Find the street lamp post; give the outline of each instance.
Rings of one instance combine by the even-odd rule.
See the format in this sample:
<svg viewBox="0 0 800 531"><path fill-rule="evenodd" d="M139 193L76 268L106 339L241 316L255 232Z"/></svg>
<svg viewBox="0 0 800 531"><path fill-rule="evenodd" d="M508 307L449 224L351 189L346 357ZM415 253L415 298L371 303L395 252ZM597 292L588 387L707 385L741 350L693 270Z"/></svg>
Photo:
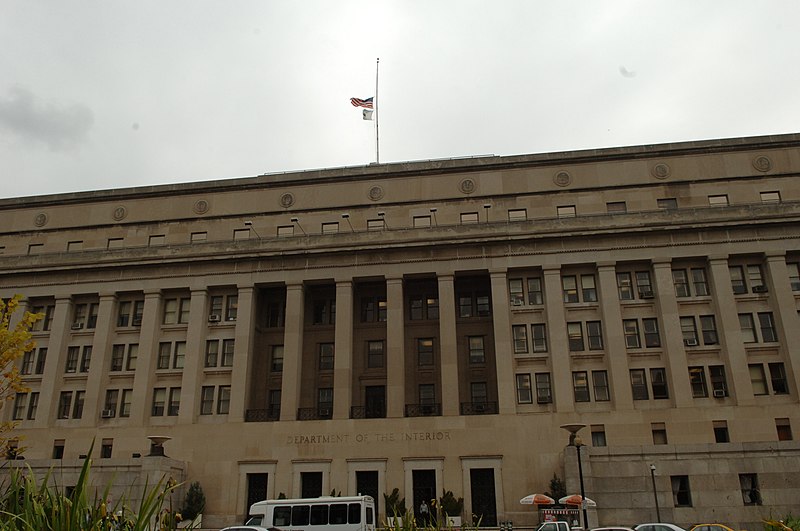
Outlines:
<svg viewBox="0 0 800 531"><path fill-rule="evenodd" d="M576 449L576 453L578 464L579 479L582 511L583 519L583 530L589 530L588 519L587 505L585 493L584 482L580 450L583 445L581 438L576 433L586 425L582 424L566 424L561 426L561 428L566 430L570 433L569 442L569 446L574 446Z"/></svg>
<svg viewBox="0 0 800 531"><path fill-rule="evenodd" d="M649 468L650 468L653 492L655 504L656 512L656 523L661 521L659 504L658 502L656 486L655 479L655 472L656 468L654 464L650 464Z"/></svg>

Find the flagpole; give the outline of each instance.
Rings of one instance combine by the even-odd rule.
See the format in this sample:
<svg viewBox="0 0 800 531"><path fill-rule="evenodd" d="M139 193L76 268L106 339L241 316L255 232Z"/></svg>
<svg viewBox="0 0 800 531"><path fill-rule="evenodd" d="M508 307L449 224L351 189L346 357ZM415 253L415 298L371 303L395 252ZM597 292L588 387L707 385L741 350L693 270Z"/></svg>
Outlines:
<svg viewBox="0 0 800 531"><path fill-rule="evenodd" d="M376 143L376 163L380 165L379 144L379 128L378 93L378 85L379 63L379 57L376 60L376 82L374 103L375 111L375 121Z"/></svg>

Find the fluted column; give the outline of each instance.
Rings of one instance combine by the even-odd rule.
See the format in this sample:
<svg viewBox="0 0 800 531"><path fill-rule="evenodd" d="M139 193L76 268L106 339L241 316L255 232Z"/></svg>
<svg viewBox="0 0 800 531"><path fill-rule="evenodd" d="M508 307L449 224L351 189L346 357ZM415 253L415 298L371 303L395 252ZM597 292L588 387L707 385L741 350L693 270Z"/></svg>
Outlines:
<svg viewBox="0 0 800 531"><path fill-rule="evenodd" d="M607 357L607 365L609 369L609 385L615 410L633 409L632 393L630 383L628 357L622 322L622 315L617 287L615 262L610 263L598 264L599 296L602 311Z"/></svg>
<svg viewBox="0 0 800 531"><path fill-rule="evenodd" d="M296 421L300 395L302 360L304 318L304 286L300 284L287 285L285 326L284 335L284 363L282 375L282 384L280 420L285 421Z"/></svg>
<svg viewBox="0 0 800 531"><path fill-rule="evenodd" d="M208 325L208 317L207 304L208 294L206 289L196 289L191 291L189 318L187 333L187 339L185 365L182 380L181 406L179 412L179 424L191 424L196 420L199 414L199 404L203 379L203 371L205 363L205 341ZM230 408L229 419L235 411ZM242 312L242 306L240 301L238 310ZM237 315L237 327L239 317Z"/></svg>
<svg viewBox="0 0 800 531"><path fill-rule="evenodd" d="M349 419L349 413L352 402L352 367L353 345L353 284L351 279L336 281L336 311L334 357L334 396L333 415L335 419Z"/></svg>
<svg viewBox="0 0 800 531"><path fill-rule="evenodd" d="M726 377L730 393L735 398L738 405L748 405L754 402L751 390L746 352L741 334L736 298L733 293L727 256L723 257L709 257L709 266L713 299L716 305L722 359L727 360Z"/></svg>
<svg viewBox="0 0 800 531"><path fill-rule="evenodd" d="M92 357L87 380L83 414L80 422L80 426L93 426L97 424L100 417L99 412L103 407L104 395L102 387L110 370L111 362L111 337L115 322L114 310L117 298L115 294L100 294L97 320L92 345Z"/></svg>
<svg viewBox="0 0 800 531"><path fill-rule="evenodd" d="M386 351L387 379L387 417L403 417L405 404L405 339L403 285L403 278L386 278L387 292L387 347Z"/></svg>
<svg viewBox="0 0 800 531"><path fill-rule="evenodd" d="M439 317L440 335L439 346L441 369L442 415L460 415L460 409L457 341L456 328L456 321L454 279L452 274L438 276L439 304Z"/></svg>
<svg viewBox="0 0 800 531"><path fill-rule="evenodd" d="M797 399L800 388L800 351L796 347L800 342L800 329L797 325L798 316L795 299L789 280L789 275L784 253L771 253L766 258L769 293L774 302L773 307L777 311L775 316L777 331L782 353L787 363L786 371L790 386L791 395Z"/></svg>
<svg viewBox="0 0 800 531"><path fill-rule="evenodd" d="M676 407L686 407L692 405L693 397L687 368L689 364L682 340L678 305L672 275L672 269L670 260L653 262L654 278L657 297L657 306L659 318L659 323L662 328L661 342L667 367L670 395L671 400Z"/></svg>
<svg viewBox="0 0 800 531"><path fill-rule="evenodd" d="M564 304L560 270L558 266L543 267L546 307L547 327L552 375L551 382L556 410L560 412L574 412L574 396L572 390L571 364L566 323L566 314Z"/></svg>
<svg viewBox="0 0 800 531"><path fill-rule="evenodd" d="M516 410L514 366L510 316L510 301L508 293L506 270L490 272L492 296L492 308L495 348L495 355L498 401L498 409L500 414L513 414Z"/></svg>
<svg viewBox="0 0 800 531"><path fill-rule="evenodd" d="M152 393L159 335L159 313L161 305L161 293L157 290L145 292L143 313L139 341L137 364L134 379L133 399L131 407L131 424L147 424L146 420L149 416L152 403Z"/></svg>
<svg viewBox="0 0 800 531"><path fill-rule="evenodd" d="M64 372L66 351L66 346L69 335L72 304L69 297L56 298L46 361L42 378L40 395L36 418L33 425L37 428L51 426L57 417L58 399Z"/></svg>

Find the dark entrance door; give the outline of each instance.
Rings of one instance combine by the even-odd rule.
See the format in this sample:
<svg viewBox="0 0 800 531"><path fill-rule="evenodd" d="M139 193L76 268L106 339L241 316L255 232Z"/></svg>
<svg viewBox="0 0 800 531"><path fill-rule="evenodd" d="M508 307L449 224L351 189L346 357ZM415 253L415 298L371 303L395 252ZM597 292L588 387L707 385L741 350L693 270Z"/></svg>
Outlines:
<svg viewBox="0 0 800 531"><path fill-rule="evenodd" d="M385 386L367 386L365 389L365 418L386 418L386 412Z"/></svg>
<svg viewBox="0 0 800 531"><path fill-rule="evenodd" d="M495 492L494 469L487 468L487 469L470 469L472 512L480 521L482 527L493 526L497 526L497 514Z"/></svg>
<svg viewBox="0 0 800 531"><path fill-rule="evenodd" d="M378 509L378 471L356 471L356 488L357 494L371 496L375 502L376 510Z"/></svg>
<svg viewBox="0 0 800 531"><path fill-rule="evenodd" d="M430 510L431 500L435 499L437 490L436 485L435 470L412 470L413 492L413 510L416 518L420 521L426 522L420 512L420 508L424 500L429 509L430 516Z"/></svg>
<svg viewBox="0 0 800 531"><path fill-rule="evenodd" d="M313 498L322 496L322 472L301 472L301 498Z"/></svg>
<svg viewBox="0 0 800 531"><path fill-rule="evenodd" d="M252 504L261 501L266 500L267 496L268 474L266 473L255 473L253 474L247 474L247 505L245 509L245 515L249 514L249 509Z"/></svg>

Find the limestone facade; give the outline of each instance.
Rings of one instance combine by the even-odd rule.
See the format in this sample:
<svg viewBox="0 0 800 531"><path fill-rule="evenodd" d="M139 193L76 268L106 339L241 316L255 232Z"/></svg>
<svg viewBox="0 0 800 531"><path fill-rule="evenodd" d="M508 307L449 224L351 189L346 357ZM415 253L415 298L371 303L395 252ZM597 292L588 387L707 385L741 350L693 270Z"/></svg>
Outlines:
<svg viewBox="0 0 800 531"><path fill-rule="evenodd" d="M761 518L796 512L800 491L800 409L800 269L800 134L530 155L442 160L263 175L251 178L0 200L0 297L23 294L28 309L46 313L34 334L39 346L20 366L30 390L1 410L4 420L18 419L26 458L41 467L79 458L95 440L95 463L101 468L127 467L148 452L148 435L170 436L163 448L189 482L200 481L208 500L203 526L218 527L243 521L249 502L279 495L374 494L384 514L383 493L399 488L410 508L446 489L465 499L465 515L480 514L485 525L533 525L539 517L518 499L548 489L554 474L566 480L569 493L578 492L577 463L562 424L582 422L582 462L587 496L597 502L589 524L632 524L655 520L654 489L662 520L684 525L721 520L737 528L755 529Z"/></svg>

